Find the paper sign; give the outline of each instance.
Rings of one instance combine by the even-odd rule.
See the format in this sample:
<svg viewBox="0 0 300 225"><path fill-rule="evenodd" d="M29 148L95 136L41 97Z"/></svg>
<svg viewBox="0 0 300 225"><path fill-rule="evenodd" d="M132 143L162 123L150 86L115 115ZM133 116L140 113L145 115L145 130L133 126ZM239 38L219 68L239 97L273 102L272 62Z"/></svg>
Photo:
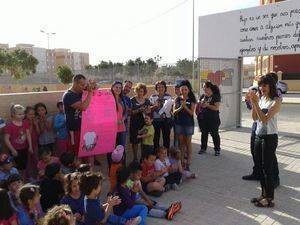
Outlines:
<svg viewBox="0 0 300 225"><path fill-rule="evenodd" d="M89 107L84 111L82 113L81 135L80 138L79 157L83 157L103 154L114 151L116 141L117 125L117 115L115 101L114 97L110 91L102 90L95 90L92 97ZM87 98L87 92L83 92L83 99Z"/></svg>

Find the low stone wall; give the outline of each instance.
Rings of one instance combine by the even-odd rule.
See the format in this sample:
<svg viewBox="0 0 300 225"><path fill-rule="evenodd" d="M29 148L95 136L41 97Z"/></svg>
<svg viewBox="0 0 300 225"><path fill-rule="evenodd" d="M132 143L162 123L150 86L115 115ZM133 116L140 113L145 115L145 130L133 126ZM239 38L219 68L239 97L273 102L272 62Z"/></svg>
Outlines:
<svg viewBox="0 0 300 225"><path fill-rule="evenodd" d="M49 91L47 92L38 92L22 93L18 93L0 94L0 117L6 120L10 118L10 114L9 110L11 105L14 104L20 104L24 106L24 107L28 106L32 106L39 102L40 102L44 103L47 107L48 113L53 114L57 112L56 103L62 99L63 93L66 91ZM155 92L154 87L155 86L148 86L148 91L147 95L148 97ZM174 94L174 89L172 86L168 87L168 93L172 95ZM131 97L132 95L133 97L134 93L132 90Z"/></svg>

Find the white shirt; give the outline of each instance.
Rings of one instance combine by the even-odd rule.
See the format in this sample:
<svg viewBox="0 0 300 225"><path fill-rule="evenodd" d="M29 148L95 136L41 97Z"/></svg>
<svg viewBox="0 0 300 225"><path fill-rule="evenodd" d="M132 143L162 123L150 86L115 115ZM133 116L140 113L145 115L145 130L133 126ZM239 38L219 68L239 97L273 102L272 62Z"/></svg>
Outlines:
<svg viewBox="0 0 300 225"><path fill-rule="evenodd" d="M156 159L155 164L154 163L155 169L156 171L160 171L164 168L169 167L171 164L169 160L169 158L166 158L164 162L163 163L160 159ZM167 172L165 173L161 176L166 177L170 174Z"/></svg>

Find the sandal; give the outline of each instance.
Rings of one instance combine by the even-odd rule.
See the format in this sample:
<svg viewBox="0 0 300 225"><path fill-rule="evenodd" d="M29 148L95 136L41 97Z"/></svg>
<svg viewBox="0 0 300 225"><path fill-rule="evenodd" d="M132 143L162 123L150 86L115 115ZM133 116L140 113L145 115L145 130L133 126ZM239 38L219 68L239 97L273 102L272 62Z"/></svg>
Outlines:
<svg viewBox="0 0 300 225"><path fill-rule="evenodd" d="M257 198L253 198L249 201L252 203L255 203L260 201L266 197L261 196Z"/></svg>
<svg viewBox="0 0 300 225"><path fill-rule="evenodd" d="M274 203L272 200L265 198L263 198L263 199L253 204L257 207L264 208L270 208L274 207L275 204Z"/></svg>

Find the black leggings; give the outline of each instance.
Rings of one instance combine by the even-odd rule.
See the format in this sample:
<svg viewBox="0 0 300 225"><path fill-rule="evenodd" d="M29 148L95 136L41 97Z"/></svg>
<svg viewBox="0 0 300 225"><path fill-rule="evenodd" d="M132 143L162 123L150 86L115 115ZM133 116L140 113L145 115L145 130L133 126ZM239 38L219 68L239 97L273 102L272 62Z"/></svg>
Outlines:
<svg viewBox="0 0 300 225"><path fill-rule="evenodd" d="M262 192L262 196L269 198L274 199L274 171L274 167L276 159L276 157L275 152L278 145L278 135L276 134L272 134L270 135L256 136L255 141L255 159L258 170L258 173L260 180Z"/></svg>
<svg viewBox="0 0 300 225"><path fill-rule="evenodd" d="M179 185L180 183L181 177L182 179L182 174L179 172L173 172L175 173L170 173L166 178L165 176L166 182L166 184L175 184L175 183Z"/></svg>
<svg viewBox="0 0 300 225"><path fill-rule="evenodd" d="M219 129L220 123L219 121L215 121L211 123L208 123L204 121L198 121L200 129L201 129L201 148L202 150L206 150L207 148L208 138L208 134L210 134L211 135L213 140L214 146L215 151L220 151L220 140Z"/></svg>
<svg viewBox="0 0 300 225"><path fill-rule="evenodd" d="M170 135L172 126L172 122L171 119L167 118L159 120L155 120L153 121L154 131L155 129L154 138L154 147L155 151L159 146L160 138L160 132L162 131L163 142L163 146L168 149L169 149L170 145Z"/></svg>

